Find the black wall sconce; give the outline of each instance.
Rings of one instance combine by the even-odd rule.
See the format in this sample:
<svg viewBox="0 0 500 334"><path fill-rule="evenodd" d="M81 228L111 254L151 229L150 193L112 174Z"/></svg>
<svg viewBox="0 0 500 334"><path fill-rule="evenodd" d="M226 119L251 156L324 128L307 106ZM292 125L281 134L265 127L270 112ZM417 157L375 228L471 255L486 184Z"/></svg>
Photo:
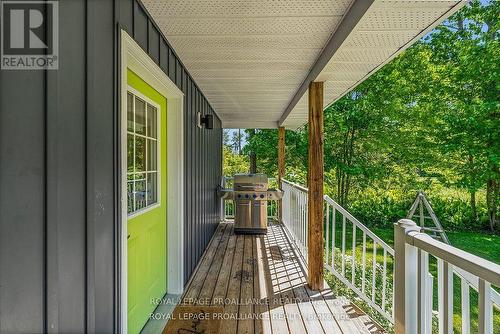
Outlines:
<svg viewBox="0 0 500 334"><path fill-rule="evenodd" d="M207 129L213 129L213 115L208 114L203 116L202 116L200 112L198 112L198 120L197 124L199 128L203 128L204 127Z"/></svg>

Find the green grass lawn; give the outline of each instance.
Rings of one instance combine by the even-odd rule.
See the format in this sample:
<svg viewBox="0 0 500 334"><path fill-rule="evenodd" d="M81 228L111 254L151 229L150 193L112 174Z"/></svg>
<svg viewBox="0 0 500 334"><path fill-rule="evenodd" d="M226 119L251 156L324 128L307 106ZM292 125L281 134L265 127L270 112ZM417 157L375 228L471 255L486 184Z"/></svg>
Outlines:
<svg viewBox="0 0 500 334"><path fill-rule="evenodd" d="M500 264L500 236L486 233L468 232L448 232L447 235L452 245L463 250L484 258L490 261ZM391 246L393 246L393 229L388 229L372 228L371 230Z"/></svg>
<svg viewBox="0 0 500 334"><path fill-rule="evenodd" d="M500 236L485 233L467 232L448 232L448 236L452 245L463 250L500 264ZM389 323L375 311L371 310L367 304L356 298L353 292L342 283L331 275L327 275L327 280L337 295L342 295L355 300L355 303L362 307L371 316L387 328ZM458 277L454 275L454 331L460 333L461 331L461 283ZM470 293L471 331L473 333L478 331L478 295L476 291L471 288ZM361 283L361 276L359 272L362 261L362 233L358 230L356 236L356 276L355 281L358 287ZM372 231L393 248L393 229L388 229L372 228ZM429 266L431 274L435 277L434 282L434 309L437 310L437 265L435 259L431 258ZM372 242L367 242L367 262L366 279L371 283ZM346 229L346 255L351 257L352 251L352 228L349 223ZM381 274L381 270L377 270L375 298L379 303L382 297L380 287L382 283ZM339 229L342 225L337 222L335 239L336 247L336 252L340 253L341 241L341 233ZM494 328L500 328L500 311L494 309ZM392 281L392 259L387 261L387 271L391 276L389 281ZM381 264L384 259L379 247L376 258L377 263ZM346 267L346 277L351 277L351 264L347 260ZM340 268L342 261L336 258L335 263L336 268ZM390 301L393 295L388 293L385 298ZM392 284L388 284L388 289L392 290ZM371 291L367 291L368 296L371 297ZM367 283L366 287L371 287L371 284ZM331 253L329 259L331 262ZM436 330L438 326L434 326ZM330 239L330 246L332 242Z"/></svg>

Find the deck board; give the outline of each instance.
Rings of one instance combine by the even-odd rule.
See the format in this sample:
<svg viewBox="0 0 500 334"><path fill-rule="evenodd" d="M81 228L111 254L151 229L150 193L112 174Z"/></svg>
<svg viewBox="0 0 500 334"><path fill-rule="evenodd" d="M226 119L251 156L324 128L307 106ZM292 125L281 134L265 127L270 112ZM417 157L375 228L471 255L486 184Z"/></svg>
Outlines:
<svg viewBox="0 0 500 334"><path fill-rule="evenodd" d="M181 300L183 304L207 304L224 306L224 323L219 333L270 334L306 333L315 334L368 334L379 333L379 328L373 324L367 316L361 313L343 298L336 298L329 288L320 292L309 290L306 281L306 270L302 260L288 239L281 224L271 222L266 235L235 235L232 223L225 222L220 224L213 237Z"/></svg>
<svg viewBox="0 0 500 334"><path fill-rule="evenodd" d="M259 298L259 302L255 306L255 311L259 316L255 321L255 334L272 334L271 323L269 314L268 297L266 281L270 280L266 277L266 272L264 269L264 261L268 260L262 250L264 243L263 237L257 236L252 244L253 252L253 257L256 261L256 266L254 269L254 294L255 298Z"/></svg>
<svg viewBox="0 0 500 334"><path fill-rule="evenodd" d="M237 333L238 324L237 317L239 314L239 307L238 302L240 297L240 293L242 274L242 268L244 244L244 236L238 235L237 237L235 250L227 292L225 299L224 311L229 315L229 318L224 321L224 325L220 330L220 334L226 334Z"/></svg>
<svg viewBox="0 0 500 334"><path fill-rule="evenodd" d="M212 299L215 288L220 272L223 262L225 253L226 253L229 242L230 237L233 233L230 227L226 226L221 239L220 238L219 244L210 267L206 275L205 279L198 296L199 300L205 303L212 304Z"/></svg>
<svg viewBox="0 0 500 334"><path fill-rule="evenodd" d="M253 239L251 236L244 236L244 244L243 261L241 279L240 302L239 313L244 318L238 322L238 333L246 334L254 333L254 321L253 317L254 313L254 287L253 282L255 261L253 257L252 243Z"/></svg>

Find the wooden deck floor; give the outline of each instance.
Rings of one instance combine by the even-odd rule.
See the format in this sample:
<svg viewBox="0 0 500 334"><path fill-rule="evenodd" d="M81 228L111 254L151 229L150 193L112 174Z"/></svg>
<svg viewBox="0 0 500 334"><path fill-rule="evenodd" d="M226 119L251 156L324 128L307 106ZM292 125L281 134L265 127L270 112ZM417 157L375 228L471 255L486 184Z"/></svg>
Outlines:
<svg viewBox="0 0 500 334"><path fill-rule="evenodd" d="M270 225L267 235L234 235L232 223L221 223L216 232L190 282L182 299L183 304L224 306L223 323L220 333L308 333L313 334L326 333L330 334L381 333L380 329L366 316L344 298L335 298L329 289L319 292L309 290L306 283L306 272L300 259L286 236L281 224L275 223Z"/></svg>

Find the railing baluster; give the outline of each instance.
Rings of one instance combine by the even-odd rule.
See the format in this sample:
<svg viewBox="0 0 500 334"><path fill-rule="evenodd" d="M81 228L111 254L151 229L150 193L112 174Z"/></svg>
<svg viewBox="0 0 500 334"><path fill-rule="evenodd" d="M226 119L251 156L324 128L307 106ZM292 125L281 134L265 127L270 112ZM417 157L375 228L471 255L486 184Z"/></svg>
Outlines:
<svg viewBox="0 0 500 334"><path fill-rule="evenodd" d="M301 220L303 228L303 243L304 251L307 255L308 251L307 247L308 241L308 234L307 219L307 215L305 203L305 198L304 194L301 193L301 205L302 211Z"/></svg>
<svg viewBox="0 0 500 334"><path fill-rule="evenodd" d="M304 218L305 213L304 202L304 197L302 193L300 195L300 222L302 229L302 242L304 250L304 254L308 255L307 254L307 247L306 249L307 241L307 222Z"/></svg>
<svg viewBox="0 0 500 334"><path fill-rule="evenodd" d="M418 306L419 304L418 313L418 330L423 333L427 315L427 308L426 297L428 293L428 290L426 285L428 281L428 275L429 271L428 264L428 253L422 250L418 250L418 278L417 282L418 292Z"/></svg>
<svg viewBox="0 0 500 334"><path fill-rule="evenodd" d="M294 209L293 207L294 217L294 227L296 239L302 252L303 251L302 247L302 243L300 229L300 224L298 212L299 206L299 199L295 190L292 193L294 197L293 204L294 202Z"/></svg>
<svg viewBox="0 0 500 334"><path fill-rule="evenodd" d="M332 269L336 268L335 267L335 256L336 250L335 246L336 236L335 230L336 226L336 210L334 206L332 206L332 263Z"/></svg>
<svg viewBox="0 0 500 334"><path fill-rule="evenodd" d="M491 284L483 279L479 278L479 333L483 334L493 334L493 314L491 298Z"/></svg>
<svg viewBox="0 0 500 334"><path fill-rule="evenodd" d="M298 241L302 251L303 255L305 255L303 245L302 223L301 219L301 215L300 211L301 209L300 204L301 206L301 201L300 194L296 191L294 191L295 201L296 199L295 208L295 212L296 232Z"/></svg>
<svg viewBox="0 0 500 334"><path fill-rule="evenodd" d="M294 189L290 187L290 196L292 217L293 225L292 225L294 233L294 237L296 241L296 242L301 248L299 231L297 228L298 225L297 220L297 198Z"/></svg>
<svg viewBox="0 0 500 334"><path fill-rule="evenodd" d="M295 201L294 214L295 225L297 240L304 256L303 250L302 243L302 235L300 217L300 198L297 193L294 189L293 195L294 194Z"/></svg>
<svg viewBox="0 0 500 334"><path fill-rule="evenodd" d="M355 269L356 249L356 226L353 221L352 224L353 228L352 233L352 257L351 276L351 282L354 286L355 284Z"/></svg>
<svg viewBox="0 0 500 334"><path fill-rule="evenodd" d="M462 330L462 334L470 334L470 298L469 285L465 279L461 277L461 309L462 327L461 325Z"/></svg>
<svg viewBox="0 0 500 334"><path fill-rule="evenodd" d="M345 250L346 232L346 219L345 215L343 215L342 220L342 263L341 261L342 276L346 277L345 276Z"/></svg>
<svg viewBox="0 0 500 334"><path fill-rule="evenodd" d="M387 251L384 247L383 252L383 269L382 296L381 308L385 311L386 305L386 299L387 271Z"/></svg>
<svg viewBox="0 0 500 334"><path fill-rule="evenodd" d="M434 278L432 274L428 273L427 281L427 285L426 304L427 305L426 310L427 310L426 317L426 321L423 327L424 329L424 333L422 334L432 334L433 309L433 286Z"/></svg>
<svg viewBox="0 0 500 334"><path fill-rule="evenodd" d="M442 259L437 258L437 271L438 293L438 332L439 334L443 334L444 332L444 322L443 318L444 310L444 286L442 276L443 278L444 268L444 263Z"/></svg>
<svg viewBox="0 0 500 334"><path fill-rule="evenodd" d="M330 219L329 210L329 206L325 201L325 206L326 224L325 232L326 236L326 263L329 263L329 253L330 245L329 241L330 227Z"/></svg>
<svg viewBox="0 0 500 334"><path fill-rule="evenodd" d="M300 198L298 193L294 190L293 194L294 194L295 203L294 212L296 234L297 240L301 249L302 253L303 252L302 243L302 236L300 220L300 211L299 213L300 207Z"/></svg>
<svg viewBox="0 0 500 334"><path fill-rule="evenodd" d="M306 254L305 251L305 237L303 219L303 202L302 195L301 193L297 193L299 201L298 210L299 223L300 233L300 239L303 250L303 253Z"/></svg>
<svg viewBox="0 0 500 334"><path fill-rule="evenodd" d="M293 195L293 201L294 205L293 209L294 221L294 231L296 239L297 242L301 250L302 251L303 251L302 246L301 235L299 226L300 226L298 211L298 206L299 202L298 201L299 199L295 190L295 188L292 193Z"/></svg>
<svg viewBox="0 0 500 334"><path fill-rule="evenodd" d="M367 233L363 232L363 239L362 258L362 293L365 293L365 288L366 270L366 234Z"/></svg>
<svg viewBox="0 0 500 334"><path fill-rule="evenodd" d="M373 302L375 302L376 280L376 269L377 263L376 259L377 249L377 243L374 239L373 241L373 256L372 261L373 259L372 266L372 294L371 298Z"/></svg>
<svg viewBox="0 0 500 334"><path fill-rule="evenodd" d="M438 279L440 283L441 289L439 297L439 304L441 308L439 312L439 332L442 334L448 334L453 333L453 266L447 262L440 260L441 271L441 276L438 275Z"/></svg>

